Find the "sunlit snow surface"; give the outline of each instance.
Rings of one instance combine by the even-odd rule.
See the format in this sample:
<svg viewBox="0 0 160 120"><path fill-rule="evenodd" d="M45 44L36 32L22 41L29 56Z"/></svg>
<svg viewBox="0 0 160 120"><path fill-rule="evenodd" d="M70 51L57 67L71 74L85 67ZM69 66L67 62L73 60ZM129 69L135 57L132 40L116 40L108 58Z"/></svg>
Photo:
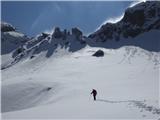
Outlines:
<svg viewBox="0 0 160 120"><path fill-rule="evenodd" d="M42 52L39 56L32 59L26 59L11 67L2 71L2 118L7 119L52 119L60 118L72 119L70 118L79 119L85 118L88 119L139 119L158 119L160 112L158 104L159 100L159 62L160 57L158 52L149 52L138 47L128 46L122 47L118 49L107 49L87 46L79 51L72 53L68 52L64 49L61 49L51 57L46 59ZM104 57L93 57L92 54L99 49L102 49L105 53ZM97 101L94 101L90 93L93 87L98 91Z"/></svg>

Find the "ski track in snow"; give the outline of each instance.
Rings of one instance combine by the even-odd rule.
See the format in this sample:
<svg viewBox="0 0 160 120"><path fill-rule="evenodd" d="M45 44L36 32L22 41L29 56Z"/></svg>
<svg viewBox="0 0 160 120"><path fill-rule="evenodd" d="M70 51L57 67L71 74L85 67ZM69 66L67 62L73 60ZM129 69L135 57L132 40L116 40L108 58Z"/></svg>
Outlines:
<svg viewBox="0 0 160 120"><path fill-rule="evenodd" d="M145 103L146 100L142 101L131 100L123 101L113 101L101 99L97 99L97 101L108 103L114 104L117 103L115 104L125 103L132 107L138 107L136 108L141 109L141 113L143 110L151 112L152 114L156 114L160 115L160 109L153 106L150 106Z"/></svg>

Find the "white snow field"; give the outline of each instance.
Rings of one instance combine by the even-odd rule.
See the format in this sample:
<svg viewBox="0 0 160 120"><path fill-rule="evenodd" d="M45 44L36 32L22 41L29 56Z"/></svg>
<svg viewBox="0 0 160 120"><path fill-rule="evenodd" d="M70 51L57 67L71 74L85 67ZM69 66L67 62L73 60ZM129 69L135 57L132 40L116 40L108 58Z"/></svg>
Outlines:
<svg viewBox="0 0 160 120"><path fill-rule="evenodd" d="M1 97L1 115L3 120L12 119L17 120L30 119L34 120L39 119L100 119L110 120L112 119L133 120L144 120L149 119L156 120L160 120L160 111L159 102L160 98L159 85L160 46L159 15L159 2L146 2L136 6L132 9L128 9L124 15L126 17L113 25L109 24L101 27L99 30L87 37L80 35L81 31L73 29L71 34L58 30L62 37L55 37L57 32L46 34L45 33L38 35L34 38L29 38L15 30L10 24L4 24L4 30L2 33L2 51L1 56L2 60L1 67L2 82ZM135 23L128 17L140 16L143 10L145 21L143 26L139 25L139 21ZM104 50L104 56L102 57L91 56L99 49ZM96 89L98 93L96 102L93 99L91 94L92 89ZM132 30L139 33L131 34ZM111 34L105 34L111 29ZM152 12L156 14L151 16ZM135 17L137 21L139 17ZM134 29L126 29L129 27ZM135 12L134 14L129 14Z"/></svg>
<svg viewBox="0 0 160 120"><path fill-rule="evenodd" d="M45 51L38 56L32 59L26 59L9 68L2 70L2 119L64 119L125 119L153 119L158 120L160 115L159 102L159 65L160 57L159 52L150 52L138 47L130 46L125 46L118 49L109 49L85 46L86 47L74 53L68 52L64 49L56 50L59 51L49 58L45 57ZM93 57L92 54L99 49L101 49L105 52L104 57ZM97 101L94 101L90 93L93 87L98 91Z"/></svg>

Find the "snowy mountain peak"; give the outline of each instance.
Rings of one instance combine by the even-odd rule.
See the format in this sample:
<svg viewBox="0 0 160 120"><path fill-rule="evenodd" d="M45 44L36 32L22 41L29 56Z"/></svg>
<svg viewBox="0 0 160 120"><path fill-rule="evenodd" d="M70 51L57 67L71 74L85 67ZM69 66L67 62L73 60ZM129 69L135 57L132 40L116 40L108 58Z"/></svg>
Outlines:
<svg viewBox="0 0 160 120"><path fill-rule="evenodd" d="M143 27L143 29L149 30L153 28L156 29L160 29L160 21L159 23L160 17L160 2L156 1L146 1L148 2L143 2L134 6L134 7L129 8L126 10L123 18L122 21L126 23L129 23L135 26Z"/></svg>
<svg viewBox="0 0 160 120"><path fill-rule="evenodd" d="M18 31L16 31L16 28L10 24L5 22L1 22L1 39L2 37L1 41L2 47L1 52L2 56L3 54L7 54L12 52L19 47L25 45L23 44L29 40L29 37L28 37L22 33L21 33Z"/></svg>
<svg viewBox="0 0 160 120"><path fill-rule="evenodd" d="M107 23L98 30L92 34L88 37L84 36L82 31L78 28L73 28L70 30L65 30L67 29L62 30L57 26L52 33L42 33L36 36L37 37L30 38L23 34L19 32L11 25L7 23L1 23L2 43L2 55L9 56L13 61L8 61L3 63L3 68L6 68L6 66L11 66L19 61L24 58L33 58L42 54L48 58L61 49L63 49L68 52L74 52L79 50L83 48L87 45L94 47L112 48L119 48L123 46L138 46L142 48L147 50L156 52L160 50L159 34L160 26L160 1L146 1L148 2L143 2L127 9L125 12L124 16L119 22L115 23ZM154 43L152 39L155 35Z"/></svg>
<svg viewBox="0 0 160 120"><path fill-rule="evenodd" d="M14 31L17 29L10 24L6 22L1 22L1 32L5 32Z"/></svg>
<svg viewBox="0 0 160 120"><path fill-rule="evenodd" d="M142 33L149 31L153 29L160 29L160 2L158 1L146 1L148 2L143 2L136 5L127 9L126 9L125 13L123 17L119 22L115 23L108 23L104 24L101 28L94 33L88 36L90 37L88 38L97 39L97 41L102 41L102 42L106 41L110 39L119 40L123 37L126 38L131 37L135 37Z"/></svg>

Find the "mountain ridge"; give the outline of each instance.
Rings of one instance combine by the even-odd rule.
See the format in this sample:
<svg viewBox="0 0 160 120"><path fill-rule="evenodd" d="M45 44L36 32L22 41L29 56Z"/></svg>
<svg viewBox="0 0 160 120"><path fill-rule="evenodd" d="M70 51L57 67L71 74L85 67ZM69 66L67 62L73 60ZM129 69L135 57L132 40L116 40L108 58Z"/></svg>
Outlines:
<svg viewBox="0 0 160 120"><path fill-rule="evenodd" d="M46 33L42 33L36 36L37 37L30 38L16 30L16 28L11 25L4 22L1 23L2 46L1 55L7 55L11 56L12 60L8 64L8 62L3 65L6 66L10 66L16 63L22 59L28 57L33 58L37 55L41 53L46 51L46 57L50 57L55 52L58 47L63 48L71 52L77 51L83 48L87 45L94 47L99 47L115 49L119 48L126 45L137 46L149 51L158 52L160 51L160 43L158 39L158 35L160 32L160 1L146 1L148 2L143 2L136 5L127 9L126 10L124 15L122 19L116 23L107 23L103 25L100 29L86 37L84 36L82 31L77 28L72 28L72 31L66 29L62 30L58 27L55 27L54 31L50 34ZM153 43L153 36L155 37ZM6 68L5 66L1 68Z"/></svg>
<svg viewBox="0 0 160 120"><path fill-rule="evenodd" d="M101 28L92 34L89 35L90 38L94 38L99 37L96 39L100 39L102 42L107 40L108 39L114 39L118 41L122 35L124 38L133 37L133 38L135 37L141 33L146 32L152 29L156 29L159 30L160 28L160 2L158 1L147 1L138 4L132 7L127 8L125 11L124 15L121 20L116 23L107 23L101 26Z"/></svg>

